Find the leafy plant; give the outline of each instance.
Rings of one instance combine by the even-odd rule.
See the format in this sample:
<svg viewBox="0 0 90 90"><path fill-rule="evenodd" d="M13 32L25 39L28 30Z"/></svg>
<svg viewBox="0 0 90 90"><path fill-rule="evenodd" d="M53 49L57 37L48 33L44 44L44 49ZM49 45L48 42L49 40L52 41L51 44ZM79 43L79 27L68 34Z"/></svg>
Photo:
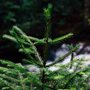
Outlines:
<svg viewBox="0 0 90 90"><path fill-rule="evenodd" d="M58 62L60 62L64 61L65 58L70 55L78 49L78 47L77 46L70 48L70 52L69 52L63 56L56 59L51 63L49 65L47 60L48 54L48 49L50 44L54 44L52 45L59 43L64 40L74 35L71 33L68 34L61 37L60 37L53 39L50 38L49 35L51 31L51 21L52 15L51 17L52 9L52 4L49 4L47 8L44 9L44 13L46 24L46 31L45 36L43 39L39 39L35 37L29 36L26 35L21 29L16 26L13 26L12 30L10 32L11 35L4 35L3 37L13 41L19 45L19 51L24 53L27 57L24 58L24 61L30 65L36 66L39 70L38 72L31 72L27 69L30 69L25 65L23 65L19 63L16 64L10 61L4 60L0 60L0 65L1 63L0 70L0 86L1 90L60 90L64 89L77 90L85 90L87 87L87 90L88 90L89 86L87 85L88 81L90 68L89 67L85 68L80 67L82 66L81 62L84 60L74 60L72 57L73 61L72 62L66 65L62 65ZM40 44L44 45L44 57L41 57L39 52L38 51L36 47L38 45L42 45ZM57 67L58 65L58 69L54 71L50 70L51 67L54 67L52 66ZM70 64L72 64L72 66L70 69ZM74 66L74 68L71 72L71 70Z"/></svg>

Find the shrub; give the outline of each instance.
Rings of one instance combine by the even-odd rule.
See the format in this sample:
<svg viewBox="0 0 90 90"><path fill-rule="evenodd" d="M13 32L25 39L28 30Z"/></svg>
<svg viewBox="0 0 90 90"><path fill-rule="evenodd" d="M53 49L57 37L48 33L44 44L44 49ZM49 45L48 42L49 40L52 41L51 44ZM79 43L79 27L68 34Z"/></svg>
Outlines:
<svg viewBox="0 0 90 90"><path fill-rule="evenodd" d="M0 60L0 65L1 63L0 70L0 86L1 90L60 90L64 89L75 90L82 90L89 89L88 81L89 77L89 71L90 71L89 67L83 68L81 62L84 60L74 60L72 57L72 62L66 65L60 65L59 61L60 62L61 62L68 56L74 52L78 49L78 46L72 47L71 45L71 48L69 47L70 50L71 51L64 55L65 56L60 57L52 62L53 63L48 64L47 62L48 53L48 49L50 44L56 44L66 39L71 37L74 34L70 33L61 37L59 37L55 39L51 39L49 36L51 28L51 21L50 23L51 18L52 6L50 3L48 6L49 7L44 9L44 13L46 24L46 31L45 36L43 39L39 39L35 37L29 36L26 35L21 29L16 26L14 26L10 32L11 35L4 35L3 37L13 41L19 45L19 51L20 51L26 55L28 56L23 60L27 63L27 64L36 66L39 70L38 72L30 72L26 66L21 64L22 63L14 63L10 61L4 60ZM38 51L37 50L36 46L41 44L44 45L44 57L41 57ZM57 67L58 65L58 69L54 71L50 70L50 69L52 66ZM74 68L71 72L71 70L74 66ZM71 66L72 64L72 68Z"/></svg>

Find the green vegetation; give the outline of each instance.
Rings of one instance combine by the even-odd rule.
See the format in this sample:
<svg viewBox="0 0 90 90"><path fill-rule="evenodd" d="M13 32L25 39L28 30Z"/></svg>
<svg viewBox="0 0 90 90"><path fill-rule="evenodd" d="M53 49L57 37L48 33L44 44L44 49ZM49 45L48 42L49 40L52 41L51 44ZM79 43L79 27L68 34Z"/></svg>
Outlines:
<svg viewBox="0 0 90 90"><path fill-rule="evenodd" d="M84 15L83 8L83 0L72 0L74 1L70 0L66 1L67 0L58 0L54 1L50 0L14 0L16 1L8 0L0 0L0 22L1 26L0 26L2 30L6 30L6 33L12 26L13 25L17 25L22 29L29 32L29 29L38 30L39 28L42 29L44 28L43 16L44 18L42 10L46 7L47 7L48 3L52 3L54 7L53 12L53 20L54 18L53 24L54 22L55 20L55 24L57 24L62 25L68 23L66 24L71 23L66 19L70 18L71 19L73 15L73 19L77 15L78 18L82 19L83 13ZM36 26L36 28L34 27L32 26ZM80 23L79 20L78 22ZM74 22L73 23L74 25Z"/></svg>
<svg viewBox="0 0 90 90"><path fill-rule="evenodd" d="M73 54L78 48L77 44L75 47L71 45L72 46L68 46L70 50L71 51L49 64L47 64L48 50L50 44L57 44L57 43L67 39L68 38L69 38L74 35L71 33L68 34L64 36L53 39L50 38L49 35L51 31L51 25L52 25L51 21L52 15L51 16L52 10L52 4L49 4L47 8L44 9L44 14L46 25L46 30L45 37L42 39L26 35L21 29L16 26L13 26L12 30L10 30L10 35L4 35L3 37L13 41L13 42L17 43L19 47L19 51L25 54L27 57L24 58L25 63L29 64L27 65L32 65L36 66L39 70L38 72L30 72L27 67L26 65L22 65L21 63L17 63L17 64L7 60L0 60L0 89L3 90L61 90L65 89L72 90L88 90L90 89L89 84L90 71L90 67L83 67L83 63L82 65L83 60L82 59L78 60L75 60L72 56L71 60L72 60L69 64L63 65L62 65L58 62L62 62L68 56ZM39 53L36 46L41 44L44 45L44 54L42 58ZM58 65L58 70L52 71L50 69L51 66L57 67Z"/></svg>

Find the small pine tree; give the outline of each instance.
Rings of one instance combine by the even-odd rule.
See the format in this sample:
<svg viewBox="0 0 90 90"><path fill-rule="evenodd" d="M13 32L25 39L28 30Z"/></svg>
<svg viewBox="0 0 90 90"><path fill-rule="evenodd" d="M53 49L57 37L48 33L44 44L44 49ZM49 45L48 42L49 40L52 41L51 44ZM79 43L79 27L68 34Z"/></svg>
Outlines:
<svg viewBox="0 0 90 90"><path fill-rule="evenodd" d="M58 70L52 71L48 69L53 66L57 66L58 63L64 61L65 58L70 55L77 50L78 46L77 46L70 48L70 52L69 52L63 56L58 58L59 59L55 59L52 63L48 64L47 65L48 49L50 44L56 44L74 35L71 33L68 34L61 37L60 37L53 39L50 38L49 35L51 31L51 18L52 6L50 3L47 8L44 9L44 13L46 24L46 31L45 36L43 39L39 39L35 37L29 36L26 35L21 29L16 26L13 26L12 30L10 32L11 35L4 35L3 37L13 41L19 45L19 51L20 51L27 55L27 57L23 60L26 62L31 65L37 66L39 69L39 71L37 72L29 72L27 67L21 64L22 63L17 63L17 64L10 61L4 60L0 60L0 65L1 63L0 70L0 89L3 90L60 90L64 89L75 90L84 90L90 88L87 84L87 82L89 78L89 71L90 71L89 67L85 68L81 68L81 64L80 64L82 60L75 60L72 57L72 62L66 65L60 65L59 63L59 67ZM45 46L44 51L44 57L41 57L36 47L38 45L40 45L41 44ZM70 70L68 69L73 67L74 63L76 63L76 61L77 61L77 63L72 72L68 71ZM71 67L70 66L71 64Z"/></svg>

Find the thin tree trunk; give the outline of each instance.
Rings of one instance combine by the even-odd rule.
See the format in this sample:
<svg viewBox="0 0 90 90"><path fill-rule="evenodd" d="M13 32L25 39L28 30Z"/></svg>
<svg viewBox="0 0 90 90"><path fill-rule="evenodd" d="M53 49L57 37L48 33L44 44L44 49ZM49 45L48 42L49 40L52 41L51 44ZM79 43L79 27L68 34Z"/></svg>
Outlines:
<svg viewBox="0 0 90 90"><path fill-rule="evenodd" d="M84 28L87 28L88 24L89 12L89 0L84 0Z"/></svg>

